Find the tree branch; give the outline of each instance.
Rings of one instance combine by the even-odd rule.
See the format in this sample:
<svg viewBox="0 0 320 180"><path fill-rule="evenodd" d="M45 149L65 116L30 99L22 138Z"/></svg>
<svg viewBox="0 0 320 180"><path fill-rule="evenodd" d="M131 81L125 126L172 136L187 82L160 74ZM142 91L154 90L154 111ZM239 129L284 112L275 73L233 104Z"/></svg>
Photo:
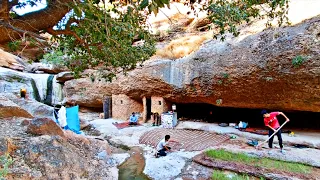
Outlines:
<svg viewBox="0 0 320 180"><path fill-rule="evenodd" d="M10 2L9 3L8 9L11 10L12 8L13 7L19 4L19 0L13 0Z"/></svg>
<svg viewBox="0 0 320 180"><path fill-rule="evenodd" d="M79 43L84 44L86 44L84 40L83 40L74 32L68 29L64 30L55 30L52 28L48 28L47 31L49 33L56 36L59 35L63 34L64 35L71 35L75 37L79 42Z"/></svg>
<svg viewBox="0 0 320 180"><path fill-rule="evenodd" d="M69 8L68 3L73 3L73 0L51 0L50 2L45 9L44 9L26 14L13 19L9 19L7 23L12 25L14 27L21 30L30 32L37 33L41 30L45 30L54 26L70 11L70 6ZM7 27L0 27L0 44L6 43L7 42L11 40L10 37L14 38L18 38L24 33L22 32L16 31L11 28L10 27L9 32ZM6 1L8 2L8 0L1 1L3 2Z"/></svg>
<svg viewBox="0 0 320 180"><path fill-rule="evenodd" d="M0 21L0 26L8 28L20 34L27 35L31 36L36 38L45 40L46 38L43 37L33 32L28 31L20 29L15 27L10 24L3 21Z"/></svg>

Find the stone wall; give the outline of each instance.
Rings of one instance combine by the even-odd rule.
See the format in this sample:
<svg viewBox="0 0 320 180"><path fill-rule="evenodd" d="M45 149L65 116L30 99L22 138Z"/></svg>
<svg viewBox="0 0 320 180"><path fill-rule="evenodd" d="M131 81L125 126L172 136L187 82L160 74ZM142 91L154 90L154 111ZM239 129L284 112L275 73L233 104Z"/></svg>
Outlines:
<svg viewBox="0 0 320 180"><path fill-rule="evenodd" d="M121 95L112 95L112 118L116 119L127 120L130 116L132 112L137 112L141 113L142 116L143 112L143 105L142 101L143 100L139 101L134 100L127 96L123 94L119 94ZM144 117L140 116L139 120L143 120L141 119Z"/></svg>
<svg viewBox="0 0 320 180"><path fill-rule="evenodd" d="M160 114L164 112L166 112L170 110L170 112L172 108L171 107L172 104L164 99L165 98L159 97L151 97L151 112L156 112Z"/></svg>
<svg viewBox="0 0 320 180"><path fill-rule="evenodd" d="M142 102L143 100L143 109L142 118L144 122L147 120L147 108L146 97L143 97Z"/></svg>

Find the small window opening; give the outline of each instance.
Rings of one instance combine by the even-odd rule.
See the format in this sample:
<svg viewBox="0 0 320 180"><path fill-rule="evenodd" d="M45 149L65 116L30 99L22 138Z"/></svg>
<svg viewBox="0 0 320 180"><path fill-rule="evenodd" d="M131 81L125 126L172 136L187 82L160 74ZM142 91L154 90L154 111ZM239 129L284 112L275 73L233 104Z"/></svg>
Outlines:
<svg viewBox="0 0 320 180"><path fill-rule="evenodd" d="M161 105L161 101L158 101L159 105Z"/></svg>
<svg viewBox="0 0 320 180"><path fill-rule="evenodd" d="M123 100L120 100L120 103L123 104Z"/></svg>

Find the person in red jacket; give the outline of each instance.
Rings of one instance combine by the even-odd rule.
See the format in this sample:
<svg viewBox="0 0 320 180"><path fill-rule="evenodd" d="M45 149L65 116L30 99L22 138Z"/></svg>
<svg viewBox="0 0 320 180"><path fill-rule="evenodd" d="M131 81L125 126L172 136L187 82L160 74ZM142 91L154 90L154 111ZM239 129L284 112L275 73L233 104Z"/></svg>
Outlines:
<svg viewBox="0 0 320 180"><path fill-rule="evenodd" d="M281 116L285 117L286 121L290 121L289 120L285 114L281 112L273 112L269 113L265 110L262 110L261 114L262 114L264 118L264 122L265 126L269 127L269 138L280 126L280 125L277 118L278 115L283 115ZM279 144L281 150L279 151L283 152L283 146L282 141L281 130L279 130L276 134L278 138ZM269 144L268 142L269 148L272 148L274 135L269 140Z"/></svg>

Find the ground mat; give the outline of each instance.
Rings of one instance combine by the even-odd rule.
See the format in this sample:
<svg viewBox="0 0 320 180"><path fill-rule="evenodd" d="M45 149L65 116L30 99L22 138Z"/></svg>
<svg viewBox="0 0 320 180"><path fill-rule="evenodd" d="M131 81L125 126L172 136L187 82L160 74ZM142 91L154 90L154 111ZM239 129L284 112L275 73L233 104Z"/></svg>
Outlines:
<svg viewBox="0 0 320 180"><path fill-rule="evenodd" d="M156 146L160 140L164 138L165 135L170 135L172 139L179 141L179 143L173 143L171 142L167 145L169 146L174 150L186 149L184 150L187 151L198 151L203 150L210 147L216 146L225 141L230 139L231 138L227 135L221 135L213 133L203 131L193 130L183 130L169 129L160 128L145 132L140 138L139 141L140 144L152 145L150 146L156 147Z"/></svg>
<svg viewBox="0 0 320 180"><path fill-rule="evenodd" d="M129 125L129 122L117 123L117 122L112 124L116 127L118 128L116 129L121 129L129 127L141 126L141 124L133 125Z"/></svg>

